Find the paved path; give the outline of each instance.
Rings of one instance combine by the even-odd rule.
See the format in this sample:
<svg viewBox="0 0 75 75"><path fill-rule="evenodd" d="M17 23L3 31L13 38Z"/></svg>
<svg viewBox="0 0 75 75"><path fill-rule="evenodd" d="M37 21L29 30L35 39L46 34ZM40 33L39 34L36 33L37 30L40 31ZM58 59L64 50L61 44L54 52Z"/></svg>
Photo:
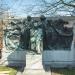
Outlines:
<svg viewBox="0 0 75 75"><path fill-rule="evenodd" d="M42 69L38 70L25 70L23 74L24 75L51 75L51 72L46 72Z"/></svg>
<svg viewBox="0 0 75 75"><path fill-rule="evenodd" d="M1 70L0 75L9 75L10 71L2 71Z"/></svg>
<svg viewBox="0 0 75 75"><path fill-rule="evenodd" d="M51 75L51 71L46 72L43 68L42 63L42 55L26 55L26 66L23 72L24 73L18 72L18 74L16 75Z"/></svg>

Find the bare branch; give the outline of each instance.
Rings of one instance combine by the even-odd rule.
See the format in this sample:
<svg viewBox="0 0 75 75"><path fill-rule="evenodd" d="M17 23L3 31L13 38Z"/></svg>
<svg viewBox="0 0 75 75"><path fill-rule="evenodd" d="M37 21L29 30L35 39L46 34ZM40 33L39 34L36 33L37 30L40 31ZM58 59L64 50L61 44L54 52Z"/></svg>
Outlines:
<svg viewBox="0 0 75 75"><path fill-rule="evenodd" d="M73 7L75 8L75 5L73 4L67 3L62 0L59 0L63 3L62 4Z"/></svg>

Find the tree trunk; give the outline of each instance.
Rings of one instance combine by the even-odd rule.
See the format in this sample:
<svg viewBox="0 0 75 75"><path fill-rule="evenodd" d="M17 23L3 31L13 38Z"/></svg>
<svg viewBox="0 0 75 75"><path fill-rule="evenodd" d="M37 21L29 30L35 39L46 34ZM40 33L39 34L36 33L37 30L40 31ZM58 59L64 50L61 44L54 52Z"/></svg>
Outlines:
<svg viewBox="0 0 75 75"><path fill-rule="evenodd" d="M3 21L0 21L0 60L2 56L2 52L3 44Z"/></svg>

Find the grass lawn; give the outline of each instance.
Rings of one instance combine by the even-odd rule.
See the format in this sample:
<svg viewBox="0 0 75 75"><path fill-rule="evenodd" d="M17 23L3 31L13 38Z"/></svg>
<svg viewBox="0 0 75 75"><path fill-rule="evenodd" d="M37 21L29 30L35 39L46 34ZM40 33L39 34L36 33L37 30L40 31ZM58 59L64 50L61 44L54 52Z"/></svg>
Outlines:
<svg viewBox="0 0 75 75"><path fill-rule="evenodd" d="M0 66L0 73L4 73L4 72L9 74L7 75L16 75L17 71L17 68L9 67L4 66Z"/></svg>
<svg viewBox="0 0 75 75"><path fill-rule="evenodd" d="M75 69L52 69L51 72L52 70L52 75L75 75Z"/></svg>

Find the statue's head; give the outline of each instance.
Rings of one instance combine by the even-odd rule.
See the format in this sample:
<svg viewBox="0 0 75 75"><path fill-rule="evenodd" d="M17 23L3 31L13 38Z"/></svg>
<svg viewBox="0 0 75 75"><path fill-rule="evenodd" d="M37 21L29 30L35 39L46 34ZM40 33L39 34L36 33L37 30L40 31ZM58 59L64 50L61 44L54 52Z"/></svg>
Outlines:
<svg viewBox="0 0 75 75"><path fill-rule="evenodd" d="M31 19L31 16L27 16L27 20L30 21L31 21L32 17Z"/></svg>
<svg viewBox="0 0 75 75"><path fill-rule="evenodd" d="M64 21L63 19L58 19L58 22L64 24L68 24L68 21Z"/></svg>
<svg viewBox="0 0 75 75"><path fill-rule="evenodd" d="M40 18L41 21L45 20L47 18L43 15L41 15Z"/></svg>
<svg viewBox="0 0 75 75"><path fill-rule="evenodd" d="M12 20L10 24L12 25L16 25L15 24Z"/></svg>

